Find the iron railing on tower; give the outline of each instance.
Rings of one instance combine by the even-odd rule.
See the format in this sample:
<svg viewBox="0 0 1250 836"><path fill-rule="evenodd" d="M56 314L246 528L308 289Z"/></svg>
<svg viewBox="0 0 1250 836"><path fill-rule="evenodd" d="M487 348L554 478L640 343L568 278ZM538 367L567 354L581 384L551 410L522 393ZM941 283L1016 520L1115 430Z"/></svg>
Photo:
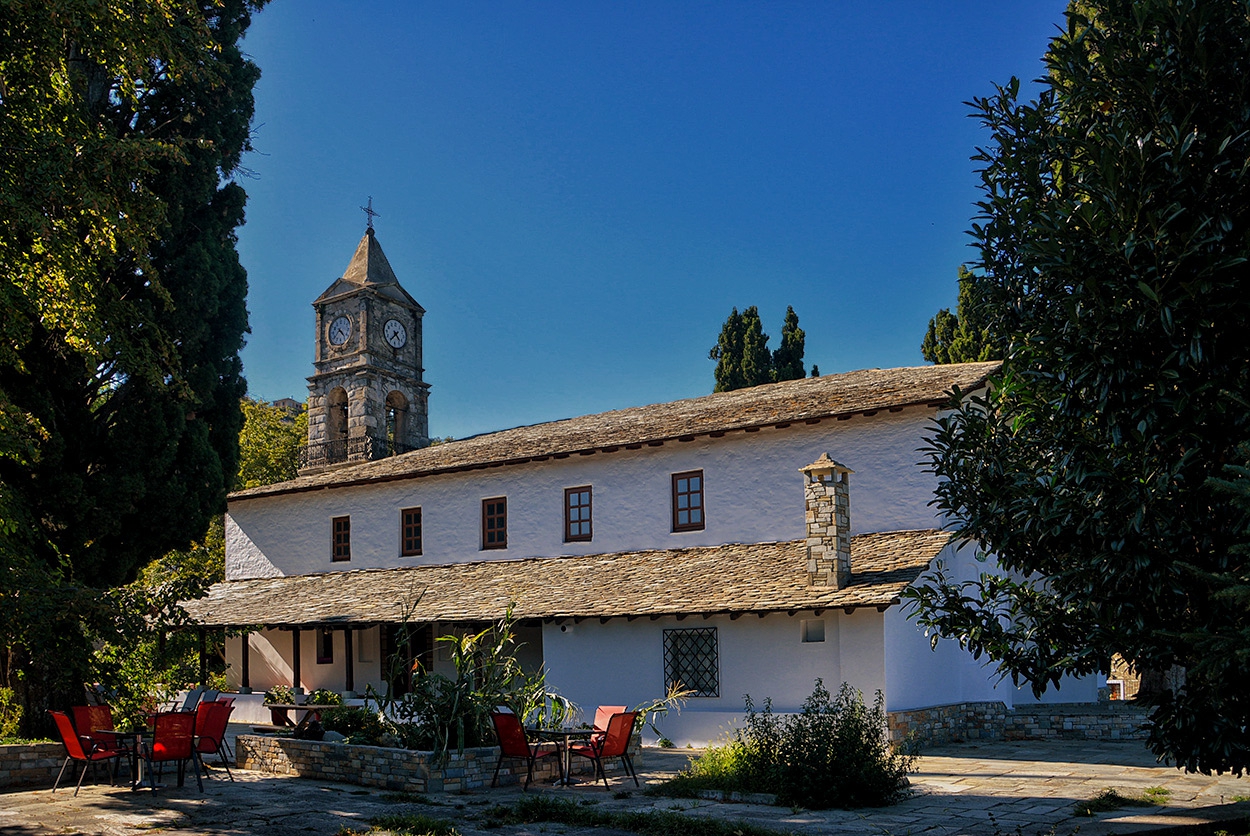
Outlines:
<svg viewBox="0 0 1250 836"><path fill-rule="evenodd" d="M366 435L321 442L315 442L301 445L299 452L299 469L322 467L345 463L356 463L377 460L408 452L418 448L387 439Z"/></svg>

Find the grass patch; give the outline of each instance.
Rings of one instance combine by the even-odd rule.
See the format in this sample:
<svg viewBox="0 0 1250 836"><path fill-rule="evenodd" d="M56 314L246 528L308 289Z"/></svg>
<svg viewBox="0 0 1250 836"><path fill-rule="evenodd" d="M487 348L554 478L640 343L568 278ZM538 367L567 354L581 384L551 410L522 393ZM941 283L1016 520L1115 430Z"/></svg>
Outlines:
<svg viewBox="0 0 1250 836"><path fill-rule="evenodd" d="M629 831L644 836L782 836L782 832L739 821L735 822L685 816L675 812L661 811L607 811L579 804L573 800L535 796L521 799L513 806L497 805L483 812L481 821L485 827L492 828L550 822L585 828L610 828Z"/></svg>
<svg viewBox="0 0 1250 836"><path fill-rule="evenodd" d="M384 830L407 836L460 836L451 821L418 814L391 814L370 820L374 830Z"/></svg>
<svg viewBox="0 0 1250 836"><path fill-rule="evenodd" d="M1166 803L1170 795L1170 791L1162 787L1149 787L1139 796L1126 796L1111 788L1106 788L1092 798L1076 804L1074 810L1077 816L1091 816L1097 813L1106 812L1127 807L1146 807Z"/></svg>
<svg viewBox="0 0 1250 836"><path fill-rule="evenodd" d="M1250 795L1234 795L1231 800L1232 802L1237 803L1243 802L1250 801Z"/></svg>

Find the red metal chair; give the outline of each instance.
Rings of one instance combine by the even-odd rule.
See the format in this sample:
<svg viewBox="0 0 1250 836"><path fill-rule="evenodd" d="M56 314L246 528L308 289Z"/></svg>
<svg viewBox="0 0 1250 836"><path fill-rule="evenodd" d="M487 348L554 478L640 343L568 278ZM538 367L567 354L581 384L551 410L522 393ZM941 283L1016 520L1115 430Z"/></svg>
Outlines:
<svg viewBox="0 0 1250 836"><path fill-rule="evenodd" d="M152 744L147 754L148 765L178 762L178 786L183 786L187 761L193 761L195 765L195 775L199 789L203 792L203 786L200 770L203 766L194 742L196 714L187 712L169 712L156 715L155 720Z"/></svg>
<svg viewBox="0 0 1250 836"><path fill-rule="evenodd" d="M204 754L218 754L230 780L234 781L228 766L228 758L225 748L225 733L227 728L229 717L233 710L232 706L219 701L206 703L202 701L197 707L195 728L197 739L196 746L197 752L201 755L200 760L202 766Z"/></svg>
<svg viewBox="0 0 1250 836"><path fill-rule="evenodd" d="M602 705L597 707L593 725L596 734L592 736L591 740L597 743L601 742L606 732L609 721L614 714L621 713L626 711L626 706L604 706Z"/></svg>
<svg viewBox="0 0 1250 836"><path fill-rule="evenodd" d="M96 734L98 731L115 729L114 722L110 706L105 705L88 705L84 706L72 706L73 723L80 739L87 748L95 747L99 751L116 750L127 753L130 749L120 743L117 736Z"/></svg>
<svg viewBox="0 0 1250 836"><path fill-rule="evenodd" d="M83 769L75 789L76 797L89 767L93 772L96 763L108 760L114 760L114 770L111 782L115 781L117 766L123 753L119 749L103 750L96 748L94 744L89 744L88 748L84 749L82 740L77 733L66 712L50 711L65 749L67 757L54 783L53 792L56 790L66 767L73 761L83 761Z"/></svg>
<svg viewBox="0 0 1250 836"><path fill-rule="evenodd" d="M586 744L574 745L570 747L570 754L591 759L595 765L595 775L603 778L606 788L609 784L603 766L604 758L621 758L627 774L634 779L636 786L640 786L628 750L637 715L637 712L623 712L612 715L607 725L607 729L601 741L597 742L593 739Z"/></svg>
<svg viewBox="0 0 1250 836"><path fill-rule="evenodd" d="M534 766L539 758L560 755L559 749L542 749L540 743L530 744L526 737L525 731L518 717L510 713L495 712L491 714L500 748L500 755L495 770L491 786L496 786L500 768L505 757L524 758L527 764L527 774L523 789L527 790L532 779ZM564 777L562 761L557 757L562 782Z"/></svg>

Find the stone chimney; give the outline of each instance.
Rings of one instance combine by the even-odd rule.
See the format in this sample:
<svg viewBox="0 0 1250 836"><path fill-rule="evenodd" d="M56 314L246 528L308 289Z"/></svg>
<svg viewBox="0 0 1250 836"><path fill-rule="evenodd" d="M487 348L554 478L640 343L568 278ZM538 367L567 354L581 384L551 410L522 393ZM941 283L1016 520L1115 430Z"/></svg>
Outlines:
<svg viewBox="0 0 1250 836"><path fill-rule="evenodd" d="M830 586L839 589L849 586L851 574L849 494L849 476L853 471L831 459L825 452L816 462L800 469L805 476L805 495L807 538L807 569L809 586Z"/></svg>

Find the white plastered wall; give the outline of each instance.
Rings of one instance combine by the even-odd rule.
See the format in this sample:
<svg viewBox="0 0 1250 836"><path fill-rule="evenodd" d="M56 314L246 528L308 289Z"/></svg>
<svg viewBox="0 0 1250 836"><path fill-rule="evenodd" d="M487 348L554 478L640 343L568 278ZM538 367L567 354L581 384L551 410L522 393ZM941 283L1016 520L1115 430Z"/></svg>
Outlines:
<svg viewBox="0 0 1250 836"><path fill-rule="evenodd" d="M917 464L917 448L933 413L916 407L903 411L744 433L628 450L343 489L315 491L231 502L226 524L227 575L229 579L494 559L598 553L798 539L805 536L801 468L826 452L856 472L851 478L852 533L929 528L936 524L929 503L934 479ZM671 473L703 469L707 523L703 531L671 532ZM563 543L564 488L592 485L594 539L584 543ZM501 496L508 497L508 549L482 551L480 539L481 500ZM416 558L399 556L399 510L411 507L422 508L423 554ZM352 560L331 563L331 519L350 515Z"/></svg>
<svg viewBox="0 0 1250 836"><path fill-rule="evenodd" d="M825 641L803 643L802 620L817 618L814 613L776 614L760 618L751 614L735 620L726 616L648 619L551 623L544 625L543 645L548 669L548 683L580 706L584 717L592 717L596 706L603 704L633 707L664 695L664 630L716 627L720 678L719 696L691 698L682 709L656 721L658 731L679 745L700 745L723 738L744 716L744 696L749 694L758 707L769 697L775 713L797 712L819 678L833 692L844 679L864 692L866 699L884 686L882 615L872 608L846 613L824 611ZM643 739L653 743L657 734L647 727Z"/></svg>
<svg viewBox="0 0 1250 836"><path fill-rule="evenodd" d="M1097 675L1079 678L1065 677L1058 688L1051 687L1038 700L1027 683L1018 689L1009 678L1001 679L985 656L978 660L952 640L940 640L933 646L921 627L910 619L914 607L906 603L888 610L885 619L885 646L887 710L894 711L970 702L1001 701L1009 708L1036 703L1096 702L1099 679ZM957 549L949 546L938 556L950 578L965 581L974 579L984 572L998 571L994 563L975 560L976 550L972 545Z"/></svg>

